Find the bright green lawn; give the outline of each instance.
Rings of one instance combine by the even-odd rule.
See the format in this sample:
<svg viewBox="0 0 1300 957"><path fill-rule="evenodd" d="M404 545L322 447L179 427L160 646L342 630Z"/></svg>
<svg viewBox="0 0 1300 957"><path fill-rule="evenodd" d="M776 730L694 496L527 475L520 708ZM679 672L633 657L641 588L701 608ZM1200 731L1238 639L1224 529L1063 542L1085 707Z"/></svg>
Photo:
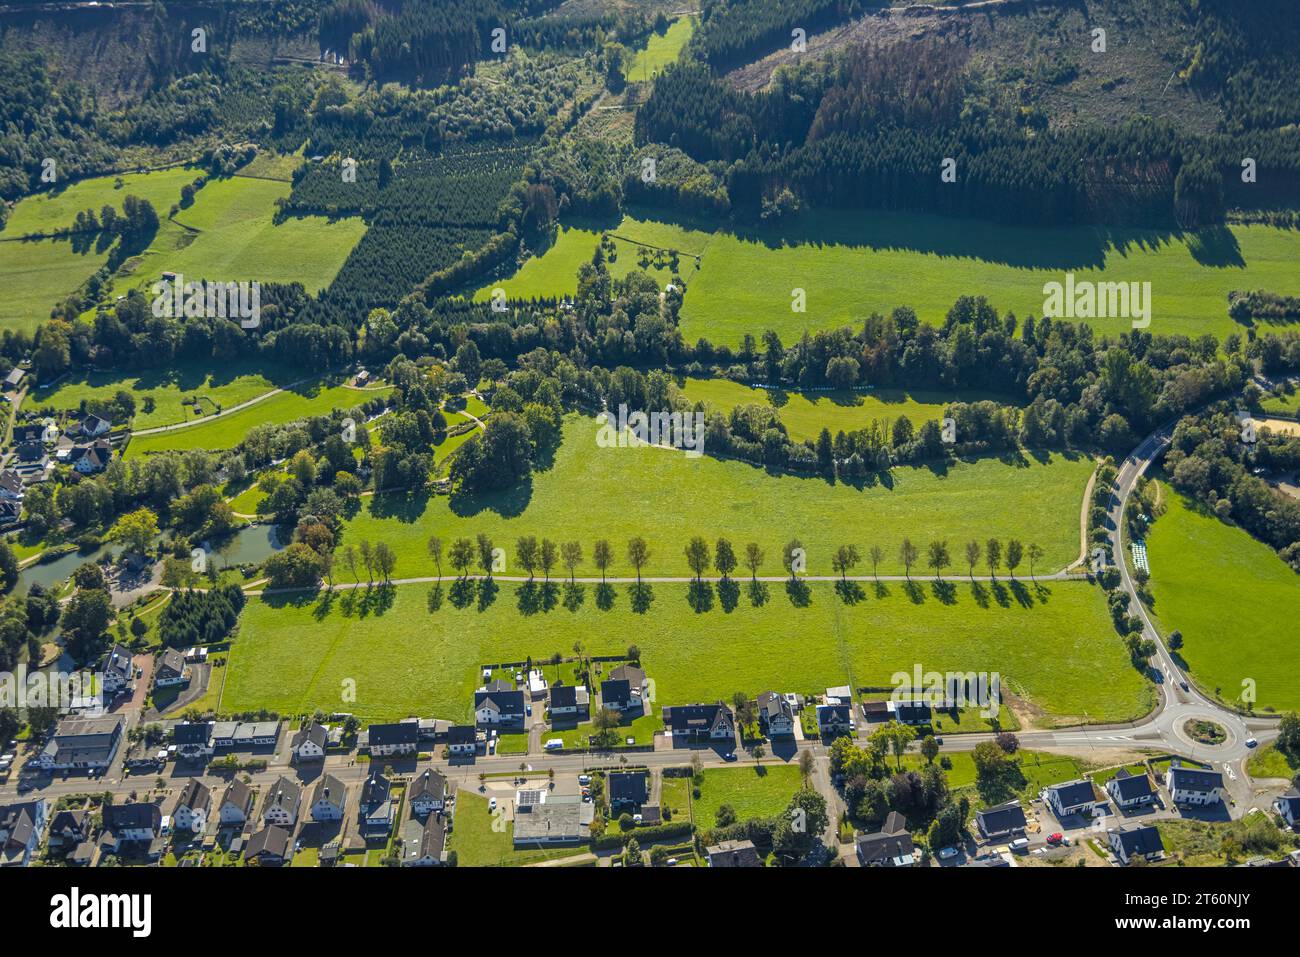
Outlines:
<svg viewBox="0 0 1300 957"><path fill-rule="evenodd" d="M841 430L850 431L865 428L875 419L891 423L901 415L905 415L917 426L923 421L941 419L946 406L953 402L970 402L999 397L982 393L957 394L926 390L909 391L885 389L862 393L847 391L798 393L755 388L723 378L698 379L687 378L682 393L690 402L703 401L708 406L723 412L740 405L751 404L771 405L778 409L782 422L793 440L816 439L823 427L828 428L832 435Z"/></svg>
<svg viewBox="0 0 1300 957"><path fill-rule="evenodd" d="M0 327L32 332L39 323L48 319L52 309L81 286L107 260L107 251L95 252L93 248L84 252L74 252L68 239L33 241L0 241Z"/></svg>
<svg viewBox="0 0 1300 957"><path fill-rule="evenodd" d="M1290 779L1294 778L1300 766L1293 767L1283 753L1273 744L1269 744L1253 753L1247 761L1247 771L1254 778L1267 778Z"/></svg>
<svg viewBox="0 0 1300 957"><path fill-rule="evenodd" d="M630 82L645 82L652 79L668 65L677 61L683 48L689 40L694 30L693 18L683 15L672 22L663 36L652 33L645 48L637 52L635 59L625 70L625 79Z"/></svg>
<svg viewBox="0 0 1300 957"><path fill-rule="evenodd" d="M655 707L730 698L735 691L762 688L823 688L840 684L887 685L892 675L921 663L924 670L1000 672L1005 683L1045 710L1044 724L1062 724L1086 712L1091 721L1119 721L1145 714L1152 704L1152 687L1131 667L1097 589L1083 582L1053 582L1037 597L1033 588L1024 589L1025 608L1007 589L1004 606L986 593L987 607L980 606L969 585L957 585L950 605L939 600L928 585L918 590L918 605L894 582L883 596L846 607L828 584L812 585L808 607L796 607L778 585L765 605L755 608L744 595L733 610L692 611L686 585L654 585L651 608L642 615L631 610L630 586L617 586L611 610L598 609L594 586L587 586L577 612L558 602L550 612L521 613L521 585L501 582L495 599L481 612L475 602L460 610L450 602L448 581L440 610L429 611L429 585L392 585L366 597L363 589L292 598L284 595L250 599L230 661L222 705L227 712L269 708L286 714L339 709L350 678L356 683L356 698L347 708L370 721L431 714L456 721L467 717L483 663L565 654L579 638L592 655L622 654L630 643L639 646L647 673L655 682Z"/></svg>
<svg viewBox="0 0 1300 957"><path fill-rule="evenodd" d="M136 413L132 426L139 429L199 420L190 406L181 404L181 398L200 398L206 415L215 411L217 404L226 409L302 377L302 373L288 370L267 372L264 367L246 359L223 362L220 370L212 372L198 364L190 363L133 374L93 372L80 377L63 379L52 390L40 389L28 396L25 407L35 409L52 407L58 410L76 410L83 400L108 400L119 390L130 392L136 401ZM144 408L147 399L154 400L154 410L148 413Z"/></svg>
<svg viewBox="0 0 1300 957"><path fill-rule="evenodd" d="M161 219L165 219L171 206L179 200L183 186L194 181L203 171L196 167L176 167L147 173L132 173L83 179L57 191L40 193L24 198L14 207L0 236L9 237L36 234L47 234L72 225L77 213L91 207L98 216L103 206L110 205L120 212L126 196L131 195L150 201Z"/></svg>
<svg viewBox="0 0 1300 957"><path fill-rule="evenodd" d="M693 815L697 827L707 829L717 826L717 809L728 803L735 810L737 820L774 816L782 813L789 804L791 798L802 785L802 774L796 765L767 764L734 767L704 769L699 798L693 801Z"/></svg>
<svg viewBox="0 0 1300 957"><path fill-rule="evenodd" d="M940 322L958 296L985 295L1001 311L1014 311L1018 317L1043 315L1044 282L1065 282L1065 272L1074 272L1076 280L1152 282L1152 333L1224 335L1241 329L1227 316L1227 296L1230 290L1262 288L1295 295L1300 289L1292 264L1300 257L1300 233L1263 226L1228 226L1229 244L1193 234L1170 236L1151 231L1074 227L1050 228L1018 227L914 213L874 211L819 211L803 213L793 224L753 228L740 235L702 224L699 230L656 225L676 237L669 245L704 254L698 272L688 277L681 322L685 337L738 346L744 335L774 328L788 344L804 331L854 325L874 311L885 313L900 305L911 306L924 321ZM516 278L500 283L511 297L573 294L577 267L591 256L597 234L571 230L540 259L529 260ZM1119 333L1131 327L1130 319L1090 319L1097 332ZM635 237L652 225L628 218L617 232ZM792 292L798 288L806 292L806 313L792 312Z"/></svg>
<svg viewBox="0 0 1300 957"><path fill-rule="evenodd" d="M1199 687L1239 705L1244 681L1252 680L1257 690L1256 709L1288 710L1300 707L1300 634L1294 624L1300 617L1300 580L1266 544L1196 508L1195 503L1166 486L1167 512L1155 521L1147 540L1155 607L1163 634L1181 630L1186 644L1181 653Z"/></svg>
<svg viewBox="0 0 1300 957"><path fill-rule="evenodd" d="M206 279L223 282L249 280L284 283L301 282L310 294L330 284L366 227L358 217L330 221L320 217L291 218L277 225L272 222L276 200L289 194L291 183L238 176L210 182L198 193L194 205L178 214L175 222L165 222L134 272L115 292L120 293L129 288L149 289L163 271L179 272L188 280Z"/></svg>
<svg viewBox="0 0 1300 957"><path fill-rule="evenodd" d="M898 546L907 535L924 551L931 538L947 538L954 561L959 563L964 541L994 536L1038 543L1045 550L1036 572L1055 571L1074 561L1079 552L1079 508L1092 464L1084 455L1007 464L993 457L955 464L938 473L926 467L897 467L882 482L860 489L815 478L772 473L743 463L647 447L598 448L594 419L569 415L553 466L534 475L529 485L494 494L421 497L376 496L346 526L349 537L388 541L398 555L397 577L425 576L435 572L425 546L430 535L441 535L446 542L484 532L507 551L507 574L513 574L514 544L519 535L581 540L587 556L581 575L597 575L589 560L593 541L606 537L615 547L611 576L634 575L626 559L626 541L637 534L646 538L652 553L643 573L653 576L689 575L682 551L691 537L700 534L711 542L725 533L741 555L746 541L755 540L767 551L761 575L781 575L781 547L796 536L806 549L808 574L831 574L831 554L839 544L856 543L864 558L856 573L869 575L868 546L878 543L884 551L880 574L903 573ZM912 574L924 576L927 570L918 563Z"/></svg>
<svg viewBox="0 0 1300 957"><path fill-rule="evenodd" d="M513 822L507 822L504 830L493 831L493 821L487 799L461 788L457 793L453 832L448 839L448 849L457 852L457 866L515 866L579 854L584 851L583 845L515 851L513 844Z"/></svg>
<svg viewBox="0 0 1300 957"><path fill-rule="evenodd" d="M350 409L387 392L387 388L361 391L347 386L331 386L322 388L318 385L312 386L305 385L278 394L242 410L188 428L134 437L127 448L126 457L136 457L161 450L201 448L212 450L230 448L238 444L253 427L269 423L282 423L309 416L327 413L334 409Z"/></svg>

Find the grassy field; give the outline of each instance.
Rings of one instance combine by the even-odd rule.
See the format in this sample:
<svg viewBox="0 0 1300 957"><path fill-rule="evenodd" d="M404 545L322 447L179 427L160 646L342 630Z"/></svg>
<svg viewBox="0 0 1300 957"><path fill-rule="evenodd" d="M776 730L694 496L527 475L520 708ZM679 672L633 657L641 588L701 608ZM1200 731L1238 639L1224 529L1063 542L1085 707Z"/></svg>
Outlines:
<svg viewBox="0 0 1300 957"><path fill-rule="evenodd" d="M526 261L515 275L489 284L476 292L473 299L487 302L495 289L502 288L509 299L571 296L576 292L578 267L590 260L603 232L593 225L575 222L560 226L555 242L541 254ZM678 250L680 254L678 272L687 284L695 275L695 256L702 255L711 237L706 233L685 230L666 224L625 217L613 232L617 257L607 265L612 276L621 277L640 267L640 255L645 246ZM663 286L671 280L672 270L666 265L657 268L652 261L645 270Z"/></svg>
<svg viewBox="0 0 1300 957"><path fill-rule="evenodd" d="M1032 799L1046 786L1079 778L1083 768L1075 759L1058 754L1026 750L1019 751L1014 759L1020 770L1020 785L1013 795L1024 800ZM952 766L944 770L950 787L955 790L969 789L973 806L980 807L986 804L977 787L977 777L972 752L942 750L939 762L945 756ZM903 756L904 769L919 769L926 761L920 754L913 753ZM989 794L995 803L1011 799L1007 794ZM891 768L894 761L890 758Z"/></svg>
<svg viewBox="0 0 1300 957"><path fill-rule="evenodd" d="M693 815L697 827L707 829L717 825L717 810L724 804L730 805L736 813L736 820L775 816L782 813L789 804L791 798L802 785L802 774L797 766L772 764L726 768L704 769L699 798L693 801Z"/></svg>
<svg viewBox="0 0 1300 957"><path fill-rule="evenodd" d="M1300 616L1300 592L1297 577L1270 549L1239 528L1228 526L1166 486L1167 512L1154 523L1147 540L1155 607L1163 635L1180 629L1186 643L1181 653L1195 682L1205 690L1240 705L1244 680L1256 682L1256 709L1290 710L1300 707L1300 662L1296 659L1294 623Z"/></svg>
<svg viewBox="0 0 1300 957"><path fill-rule="evenodd" d="M1242 329L1227 316L1227 294L1233 289L1264 288L1291 295L1298 291L1292 265L1300 255L1300 233L1261 226L1232 226L1213 234L1179 234L1084 227L1041 228L1017 227L913 213L816 211L805 213L792 225L754 227L737 234L700 223L693 229L626 218L615 232L647 243L652 232L680 250L703 254L698 272L684 277L688 286L682 310L682 331L689 341L705 335L711 342L737 345L745 333L774 329L789 343L804 331L852 325L875 310L884 313L901 304L913 307L924 321L939 322L960 295L985 295L1001 311L1014 311L1018 317L1043 314L1044 282L1064 282L1067 270L1078 280L1150 282L1153 302L1150 332L1160 334L1225 334ZM577 267L591 256L598 236L589 230L567 230L547 253L526 263L516 277L498 284L513 298L574 293ZM1131 327L1130 319L1096 319L1089 322L1098 332L1119 333ZM793 289L806 290L807 312L791 311ZM621 255L615 269L626 266Z"/></svg>
<svg viewBox="0 0 1300 957"><path fill-rule="evenodd" d="M1264 778L1293 779L1300 770L1300 766L1292 766L1287 757L1273 743L1263 747L1253 753L1247 761L1247 771L1254 778Z"/></svg>
<svg viewBox="0 0 1300 957"><path fill-rule="evenodd" d="M645 82L651 80L669 64L677 61L681 52L693 33L695 24L691 17L683 16L673 21L663 35L652 33L645 48L639 51L631 64L625 68L624 77L628 82Z"/></svg>
<svg viewBox="0 0 1300 957"><path fill-rule="evenodd" d="M941 419L945 407L952 402L969 402L1000 397L982 393L946 393L924 390L911 391L883 389L865 393L841 391L808 394L755 388L723 378L698 379L687 378L681 392L691 402L703 401L710 408L725 412L737 406L749 404L771 405L778 410L783 423L793 440L816 439L824 426L833 433L865 428L874 420L892 421L904 414L917 426L924 421Z"/></svg>
<svg viewBox="0 0 1300 957"><path fill-rule="evenodd" d="M885 549L879 572L903 574L898 545L908 535L923 549L932 538L947 538L956 564L965 540L1016 537L1044 548L1036 572L1052 572L1072 562L1079 553L1079 507L1092 463L1084 457L1053 456L1011 464L991 457L935 470L925 467L896 468L881 481L861 488L767 471L741 463L653 448L597 448L594 420L572 415L566 419L563 442L549 468L534 475L530 484L495 494L416 497L376 496L347 526L348 537L387 541L398 555L398 578L433 574L425 543L435 533L447 540L484 532L506 549L509 569L516 537L526 534L581 541L589 557L594 540L606 537L614 546L613 576L635 574L624 555L628 538L645 536L652 552L643 573L668 577L689 574L682 551L691 537L728 535L740 553L751 539L767 550L761 574L781 575L780 549L796 536L806 547L808 574L831 574L832 550L844 543L856 543L865 558L855 573L871 574L867 553L872 542ZM589 559L581 574L597 574ZM918 563L912 574L924 576L927 570Z"/></svg>
<svg viewBox="0 0 1300 957"><path fill-rule="evenodd" d="M1148 712L1153 690L1134 670L1110 624L1101 593L1083 582L1066 582L1022 590L1023 605L1009 588L1000 597L964 584L942 597L927 585L913 598L895 584L854 606L844 606L830 585L812 585L807 606L797 607L779 586L771 589L767 603L757 608L744 596L730 612L717 603L704 613L692 610L686 585L654 585L648 611L632 610L632 586L616 586L609 610L598 608L595 586L587 586L575 611L565 607L561 588L550 611L533 610L525 586L505 582L481 611L478 600L457 608L447 581L440 608L431 611L430 585L407 585L306 596L251 598L230 661L221 707L225 712L267 708L286 714L338 709L348 681L356 682L356 700L346 707L369 721L415 715L465 720L483 663L567 653L579 638L592 655L622 654L631 643L639 646L648 675L655 681L655 707L730 698L736 690L754 694L767 688L806 691L842 684L888 686L892 675L920 663L924 670L1000 672L1004 688L1022 690L1043 713L1039 724L1060 724L1086 714L1091 721L1122 721Z"/></svg>
<svg viewBox="0 0 1300 957"><path fill-rule="evenodd" d="M203 278L219 281L301 282L308 292L314 294L331 282L366 228L361 219L291 218L277 225L273 221L276 200L289 194L291 182L238 176L209 182L197 195L194 205L178 213L175 221L166 221L130 276L116 285L118 295L130 288L149 289L163 271L179 272L189 279Z"/></svg>
<svg viewBox="0 0 1300 957"><path fill-rule="evenodd" d="M251 428L262 424L287 422L307 416L324 414L334 409L349 409L387 392L388 388L360 390L346 386L322 386L317 383L297 387L278 394L242 410L182 429L134 437L127 448L126 458L134 458L157 451L199 448L214 450L230 448L238 444Z"/></svg>
<svg viewBox="0 0 1300 957"><path fill-rule="evenodd" d="M0 241L0 288L5 292L0 297L0 327L32 332L39 323L48 319L52 309L81 286L107 260L107 251L97 252L93 249L76 253L67 239L30 241Z"/></svg>
<svg viewBox="0 0 1300 957"><path fill-rule="evenodd" d="M45 235L72 225L77 213L89 208L94 210L97 216L104 205L111 205L120 212L126 196L131 195L150 201L161 218L165 218L171 206L180 200L182 186L194 181L202 172L198 167L176 167L147 173L131 173L90 178L73 183L55 191L39 193L25 198L15 205L0 236L6 238L27 235Z"/></svg>
<svg viewBox="0 0 1300 957"><path fill-rule="evenodd" d="M251 361L234 360L224 363L219 371L213 372L191 363L134 374L91 372L76 378L64 378L51 389L38 389L26 399L26 408L33 409L77 410L82 401L108 400L119 390L129 391L137 401L133 428L140 429L200 420L190 405L182 405L181 398L200 398L207 416L215 410L217 405L226 408L243 402L302 377L302 373L289 370L269 371ZM144 407L150 398L154 404L153 411L146 411Z"/></svg>

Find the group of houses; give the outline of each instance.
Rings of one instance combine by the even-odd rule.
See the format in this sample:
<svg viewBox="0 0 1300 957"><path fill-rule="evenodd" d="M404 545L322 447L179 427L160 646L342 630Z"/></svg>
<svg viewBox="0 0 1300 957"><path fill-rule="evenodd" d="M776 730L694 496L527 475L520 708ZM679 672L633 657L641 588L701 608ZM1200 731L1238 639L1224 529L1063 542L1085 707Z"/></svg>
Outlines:
<svg viewBox="0 0 1300 957"><path fill-rule="evenodd" d="M103 472L113 457L113 444L109 437L112 430L112 421L94 414L88 414L78 419L67 432L61 432L56 425L44 422L33 422L14 425L11 446L12 456L7 467L0 471L0 522L14 522L19 518L26 487L49 480L58 466L65 467L78 474L89 475Z"/></svg>

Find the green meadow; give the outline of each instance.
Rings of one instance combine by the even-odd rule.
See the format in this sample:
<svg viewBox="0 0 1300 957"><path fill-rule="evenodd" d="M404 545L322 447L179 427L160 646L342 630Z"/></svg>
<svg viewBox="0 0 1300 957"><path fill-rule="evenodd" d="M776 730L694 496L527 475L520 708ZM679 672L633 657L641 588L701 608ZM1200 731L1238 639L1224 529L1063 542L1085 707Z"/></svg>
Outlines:
<svg viewBox="0 0 1300 957"><path fill-rule="evenodd" d="M781 815L803 783L802 773L796 765L778 765L774 764L723 768L704 769L699 798L692 801L692 814L696 826L705 829L717 826L717 811L723 805L730 805L738 821Z"/></svg>
<svg viewBox="0 0 1300 957"><path fill-rule="evenodd" d="M805 331L855 325L868 314L910 305L924 321L940 323L953 302L962 295L985 295L998 309L1024 317L1043 314L1043 285L1073 272L1077 281L1151 282L1153 333L1221 336L1241 329L1227 314L1227 293L1239 289L1266 289L1292 295L1300 291L1293 264L1300 258L1300 232L1261 226L1232 226L1204 233L1180 234L1087 227L1038 228L1010 226L917 213L808 211L789 225L721 229L696 223L696 229L625 218L614 232L626 238L703 254L699 267L687 282L681 322L685 338L737 345L745 334L773 328L789 343ZM576 290L576 268L590 257L598 237L592 230L570 229L543 255L528 261L513 278L497 284L512 298L570 295ZM1088 319L1098 333L1119 333L1131 327L1130 319ZM792 296L797 288L806 294L806 312L792 311Z"/></svg>
<svg viewBox="0 0 1300 957"><path fill-rule="evenodd" d="M301 282L309 293L314 293L330 284L367 227L359 217L331 220L317 217L291 218L276 225L273 220L276 200L287 197L293 185L286 181L238 176L213 180L197 193L194 204L160 227L158 234L117 293L133 288L148 290L164 271L178 272L190 280L203 278L221 281Z"/></svg>
<svg viewBox="0 0 1300 957"><path fill-rule="evenodd" d="M77 253L67 239L45 239L41 240L0 240L0 327L33 332L38 324L48 319L53 308L77 290L107 259L107 251L97 252L93 249Z"/></svg>
<svg viewBox="0 0 1300 957"><path fill-rule="evenodd" d="M191 405L182 405L182 398L198 399L207 416L219 406L226 408L242 403L301 377L290 370L270 372L248 360L225 361L219 371L213 372L192 363L131 374L92 372L60 380L52 389L38 389L27 398L27 407L33 409L77 410L83 401L109 400L118 391L129 391L136 400L135 430L199 420ZM146 411L144 407L148 399L153 401L153 411Z"/></svg>
<svg viewBox="0 0 1300 957"><path fill-rule="evenodd" d="M15 205L0 237L17 237L25 235L45 235L71 226L77 214L89 208L94 210L97 217L103 206L110 205L120 211L126 196L131 195L150 201L161 218L165 218L171 206L179 200L183 186L194 181L203 172L197 167L184 166L143 173L130 173L90 178L73 183L63 188L26 197Z"/></svg>
<svg viewBox="0 0 1300 957"><path fill-rule="evenodd" d="M811 584L805 605L797 605L779 583L767 586L765 603L755 606L744 583L733 606L714 588L709 609L697 611L687 584L654 584L645 611L633 609L634 585L613 585L611 602L603 609L594 585L581 586L581 600L565 603L564 587L554 583L549 600L540 600L541 587L503 581L486 601L471 584L447 580L442 584L440 604L431 600L434 585L415 584L250 598L229 662L220 709L230 712L269 707L283 714L338 710L355 682L355 698L344 708L370 721L417 715L467 720L482 664L569 653L578 639L592 655L622 654L634 643L655 686L655 707L730 698L736 690L754 694L770 688L808 693L841 684L890 686L893 673L914 669L1000 672L1004 688L1026 696L1046 726L1078 721L1122 721L1146 714L1153 704L1152 687L1132 668L1097 588L1079 581L1008 585L956 584L945 590L923 582L911 591L895 581L866 589L862 601L845 605L831 584Z"/></svg>
<svg viewBox="0 0 1300 957"><path fill-rule="evenodd" d="M855 574L871 574L867 551L873 543L885 550L879 573L903 574L898 547L907 536L923 550L932 539L948 539L954 563L949 573L966 572L960 555L966 540L994 537L1037 543L1045 552L1035 572L1053 572L1073 562L1079 554L1079 510L1092 464L1085 456L1047 455L1015 461L987 458L932 467L900 467L864 487L829 483L821 478L774 473L740 462L650 447L602 448L596 445L596 421L572 414L566 418L562 442L551 464L524 485L493 494L440 496L376 496L345 526L350 539L384 540L398 553L397 577L429 576L435 569L425 547L431 534L446 540L486 533L513 556L513 545L519 535L581 540L589 558L580 574L597 575L589 560L593 541L606 537L614 546L613 576L631 577L635 571L625 558L626 541L640 534L652 551L643 572L654 577L690 574L682 552L692 536L729 537L740 554L748 541L757 541L767 552L760 574L781 575L781 547L797 537L806 549L809 574L831 574L831 554L840 544L856 544L864 557ZM912 574L927 575L919 562Z"/></svg>
<svg viewBox="0 0 1300 957"><path fill-rule="evenodd" d="M751 404L769 405L777 410L792 440L816 439L824 427L832 432L859 430L879 420L891 423L900 415L908 417L914 424L942 418L945 407L953 402L970 402L1001 397L983 393L948 393L926 390L900 390L884 389L862 392L847 390L802 393L756 388L721 378L700 379L688 377L679 392L691 402L704 402L708 408L724 412L736 407Z"/></svg>
<svg viewBox="0 0 1300 957"><path fill-rule="evenodd" d="M645 48L638 51L632 63L625 68L624 75L627 82L646 82L653 79L668 65L677 61L683 49L694 32L694 20L688 16L682 16L673 21L663 35L652 33Z"/></svg>
<svg viewBox="0 0 1300 957"><path fill-rule="evenodd" d="M1257 695L1255 709L1293 710L1300 707L1300 634L1294 624L1300 617L1300 579L1270 548L1239 528L1227 525L1166 485L1167 512L1156 520L1147 538L1151 586L1163 635L1179 629L1186 642L1181 654L1193 679L1203 690L1240 706L1244 681L1254 681Z"/></svg>
<svg viewBox="0 0 1300 957"><path fill-rule="evenodd" d="M350 409L386 392L388 388L360 390L345 385L326 386L316 383L287 390L239 411L180 429L132 438L125 453L127 459L165 450L184 450L197 448L216 450L231 448L238 444L253 427L269 423L282 423L309 416L325 414L335 409Z"/></svg>

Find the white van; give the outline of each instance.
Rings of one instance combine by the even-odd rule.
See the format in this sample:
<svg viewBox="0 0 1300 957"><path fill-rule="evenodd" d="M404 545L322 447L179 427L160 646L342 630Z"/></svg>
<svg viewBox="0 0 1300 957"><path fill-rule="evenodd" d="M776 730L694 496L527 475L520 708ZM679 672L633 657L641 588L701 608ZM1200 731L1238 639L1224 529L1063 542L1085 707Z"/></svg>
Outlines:
<svg viewBox="0 0 1300 957"><path fill-rule="evenodd" d="M1030 843L1027 838L1021 837L1010 842L1009 849L1014 853L1024 853L1028 850Z"/></svg>
<svg viewBox="0 0 1300 957"><path fill-rule="evenodd" d="M544 750L551 751L562 749L564 746L563 740L558 738L554 738L546 741L544 745Z"/></svg>

